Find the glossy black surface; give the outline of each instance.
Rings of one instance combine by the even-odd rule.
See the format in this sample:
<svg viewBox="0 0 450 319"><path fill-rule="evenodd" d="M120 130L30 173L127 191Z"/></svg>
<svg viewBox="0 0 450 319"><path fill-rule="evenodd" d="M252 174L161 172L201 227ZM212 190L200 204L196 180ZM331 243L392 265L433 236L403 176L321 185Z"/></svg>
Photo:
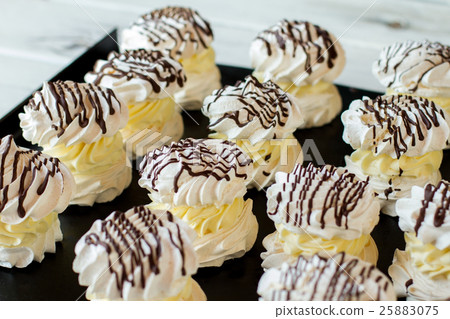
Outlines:
<svg viewBox="0 0 450 319"><path fill-rule="evenodd" d="M74 258L74 247L79 238L87 231L96 219L105 218L114 210L126 210L135 205L148 203L146 192L137 185L138 174L134 171L133 181L130 187L120 196L112 202L88 207L71 206L60 217L64 238L63 243L57 243L57 254L47 254L42 263L33 262L27 269L0 269L0 300L78 300L83 300L85 288L78 285L77 276L72 270L72 262ZM254 200L254 211L260 226L258 237L254 248L242 258L225 262L222 267L202 269L194 276L204 290L209 300L257 300L256 288L258 281L263 272L260 266L261 261L259 255L263 251L262 239L274 230L273 222L266 216L265 210L266 200L264 191L250 190L247 196ZM313 140L326 164L344 165L344 155L351 153L351 148L341 140L343 127L338 116L331 124L319 128L297 131L295 135L303 146L306 140ZM379 225L375 228L373 235L378 246L380 254L378 266L385 273L391 262L395 248L403 248L404 244L403 236L397 225L397 219L382 215ZM105 58L110 51L118 48L111 38L107 37L55 77L55 79L82 81L85 73L90 71L97 58ZM0 137L13 133L18 145L30 147L22 138L17 116L28 99L0 121ZM199 125L184 113L185 137L206 137L208 132L206 128L208 121L199 111L189 112ZM223 84L232 84L250 73L249 69L221 66ZM339 87L346 108L353 99L360 98L365 95L375 97L377 93ZM442 173L444 178L450 178L449 152L445 152ZM313 161L318 159L311 156ZM313 151L307 154L314 155Z"/></svg>

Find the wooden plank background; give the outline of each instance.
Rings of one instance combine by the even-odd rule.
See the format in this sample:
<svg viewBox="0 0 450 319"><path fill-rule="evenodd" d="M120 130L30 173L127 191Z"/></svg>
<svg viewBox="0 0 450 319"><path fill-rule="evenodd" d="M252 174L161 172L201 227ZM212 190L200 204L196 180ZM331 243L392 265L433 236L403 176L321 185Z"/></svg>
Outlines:
<svg viewBox="0 0 450 319"><path fill-rule="evenodd" d="M248 49L251 41L259 31L275 23L282 18L307 20L320 25L340 37L347 54L347 66L336 83L372 90L383 90L371 73L371 66L382 47L396 41L410 39L428 39L450 44L450 0L279 0L275 1L257 0L230 0L226 1L196 0L178 0L176 4L194 7L211 22L215 35L214 46L216 50L218 63L249 67ZM155 8L176 3L162 0L0 0L0 117L27 96L44 81L56 73L104 35L104 31L117 27L122 28L140 15Z"/></svg>

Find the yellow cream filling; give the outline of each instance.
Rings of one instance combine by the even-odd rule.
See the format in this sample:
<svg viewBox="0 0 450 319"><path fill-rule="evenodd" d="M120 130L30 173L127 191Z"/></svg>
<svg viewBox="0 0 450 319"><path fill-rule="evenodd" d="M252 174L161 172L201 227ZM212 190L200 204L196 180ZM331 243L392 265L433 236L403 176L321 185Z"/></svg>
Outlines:
<svg viewBox="0 0 450 319"><path fill-rule="evenodd" d="M183 289L178 295L164 299L164 301L193 301L192 290L193 284L194 282L192 278L191 277L187 280L186 284Z"/></svg>
<svg viewBox="0 0 450 319"><path fill-rule="evenodd" d="M271 140L263 140L253 145L248 139L241 139L231 140L235 143L245 152L249 155L253 162L254 171L258 170L260 166L266 167L268 162L277 163L283 165L294 164L292 163L288 163L288 148L299 144L294 136L291 135L283 139ZM208 136L212 138L224 139L229 140L225 134L217 133L213 133Z"/></svg>
<svg viewBox="0 0 450 319"><path fill-rule="evenodd" d="M192 228L196 231L199 237L202 237L211 233L215 233L221 230L229 229L233 226L244 211L246 205L250 204L250 200L245 200L242 198L236 198L232 204L227 204L217 207L214 205L210 205L198 207L184 206L177 206L169 209L171 213L184 221ZM148 205L152 209L168 209L164 203L152 203Z"/></svg>
<svg viewBox="0 0 450 319"><path fill-rule="evenodd" d="M341 252L345 252L354 256L360 256L365 248L370 245L371 235L362 235L361 237L354 240L345 240L340 238L326 239L310 234L299 234L293 233L286 229L283 224L275 224L278 233L278 237L283 246L284 252L292 256L298 256L303 254L310 255L322 252L324 250L332 254Z"/></svg>
<svg viewBox="0 0 450 319"><path fill-rule="evenodd" d="M12 248L23 247L30 247L34 242L39 235L44 234L51 228L53 224L58 218L58 214L54 212L49 214L45 217L35 222L30 216L20 223L13 225L0 222L0 247Z"/></svg>
<svg viewBox="0 0 450 319"><path fill-rule="evenodd" d="M441 279L450 280L450 247L442 250L437 249L435 246L429 243L425 244L412 233L405 233L405 238L406 246L405 250L411 257L413 265L422 273L428 275L432 280Z"/></svg>
<svg viewBox="0 0 450 319"><path fill-rule="evenodd" d="M366 175L373 176L377 176L387 180L397 176L414 177L414 178L432 176L440 167L443 157L443 151L435 151L427 153L423 156L415 157L401 156L400 159L394 159L386 154L380 154L376 156L369 150L358 149L351 154L351 159L361 170Z"/></svg>
<svg viewBox="0 0 450 319"><path fill-rule="evenodd" d="M319 81L319 82L313 85L309 84L298 86L292 82L288 81L279 81L275 83L284 91L290 94L300 98L306 96L314 95L318 94L331 93L331 94L338 93L336 86L332 83L323 81ZM260 82L264 82L264 75L260 72L254 72L253 74Z"/></svg>
<svg viewBox="0 0 450 319"><path fill-rule="evenodd" d="M175 101L170 97L157 100L149 100L142 102L128 105L129 113L129 119L126 127L121 130L124 139L126 140L136 133L147 128L160 132L164 126L173 116L176 106Z"/></svg>
<svg viewBox="0 0 450 319"><path fill-rule="evenodd" d="M126 163L126 154L123 148L123 141L121 133L119 132L111 137L102 137L99 141L90 144L80 143L67 147L61 144L51 148L44 147L44 152L49 155L60 159L69 169L73 174L81 173L88 175L94 175L101 174L111 169L111 166L116 165L121 162Z"/></svg>
<svg viewBox="0 0 450 319"><path fill-rule="evenodd" d="M213 48L209 47L198 54L194 54L194 55L187 59L180 59L179 61L182 65L187 75L190 73L201 73L209 71L213 67L215 66L215 53Z"/></svg>
<svg viewBox="0 0 450 319"><path fill-rule="evenodd" d="M432 101L439 106L443 108L446 112L450 112L450 97L426 97L420 96L413 94L400 93L395 91L395 90L388 88L386 90L386 95L396 95L394 94L403 95L412 95L428 99L428 100Z"/></svg>
<svg viewBox="0 0 450 319"><path fill-rule="evenodd" d="M175 296L164 299L161 301L193 301L192 289L194 282L194 281L191 276L186 282L185 286L184 287L181 291L180 293ZM92 293L88 290L86 293L86 299L88 300L105 301L113 301L112 299L106 298L98 298L96 293Z"/></svg>

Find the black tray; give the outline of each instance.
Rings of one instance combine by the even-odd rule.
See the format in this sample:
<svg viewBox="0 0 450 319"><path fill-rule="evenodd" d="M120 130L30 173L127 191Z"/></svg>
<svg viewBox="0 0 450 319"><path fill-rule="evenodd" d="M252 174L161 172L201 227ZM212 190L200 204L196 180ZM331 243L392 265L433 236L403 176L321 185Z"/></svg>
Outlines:
<svg viewBox="0 0 450 319"><path fill-rule="evenodd" d="M137 185L138 173L134 169L132 185L120 196L110 203L95 205L91 207L70 206L60 217L64 240L57 244L56 254L47 254L42 263L34 262L25 269L12 269L0 268L0 300L85 300L84 295L85 288L78 285L77 275L72 270L72 262L74 258L74 247L79 238L88 230L96 219L103 219L115 210L126 210L133 206L148 203L147 191ZM194 277L206 293L208 300L257 300L256 288L263 271L261 267L260 253L263 252L262 239L274 230L273 222L266 216L266 199L264 191L250 190L247 195L254 200L253 211L257 217L260 227L257 240L252 250L242 258L228 261L222 267L200 269ZM320 128L296 131L295 135L302 145L306 139L313 139L326 163L338 166L344 165L344 155L352 153L352 149L341 140L343 128L339 116L332 123ZM403 235L397 225L397 219L381 215L380 222L372 234L378 246L380 255L377 266L386 274L396 248L404 248ZM106 37L52 79L83 81L84 74L91 70L97 59L105 58L110 51L117 50L117 43L111 38L117 38L114 30L110 35ZM29 98L0 120L0 138L11 133L19 146L33 147L21 137L18 115ZM200 124L198 125L184 113L185 137L206 137L208 120L198 111L193 111L188 113ZM220 65L223 84L232 84L251 73L250 69L240 68ZM350 102L363 96L375 97L378 93L343 87L338 87L343 99L344 108L348 106ZM449 158L449 153L445 152L443 161L442 174L444 178L450 178L450 165L445 165Z"/></svg>

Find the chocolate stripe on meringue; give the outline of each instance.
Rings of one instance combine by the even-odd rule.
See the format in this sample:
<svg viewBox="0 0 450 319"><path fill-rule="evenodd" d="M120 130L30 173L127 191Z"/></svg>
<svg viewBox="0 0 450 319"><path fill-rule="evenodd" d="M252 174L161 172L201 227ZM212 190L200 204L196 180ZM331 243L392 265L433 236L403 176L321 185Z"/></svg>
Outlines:
<svg viewBox="0 0 450 319"><path fill-rule="evenodd" d="M337 169L336 167L329 165L317 168L310 163L306 168L298 164L294 169L292 173L288 174L287 180L284 184L290 184L291 188L288 192L283 184L283 191L280 191L275 197L277 204L274 210L266 212L270 216L279 214L283 215L286 224L290 224L296 227L302 227L304 215L306 218L306 224L311 225L310 219L313 212L312 208L314 203L316 194L324 190L326 191L325 199L319 199L323 202L320 221L321 228L325 229L325 216L329 210L333 211L336 226L348 228L348 216L355 208L367 190L368 184L368 179L364 181L357 180L354 174L351 174L346 171L337 178L335 177ZM284 199L295 204L295 212L290 211L290 204L286 205L286 211L279 206ZM298 197L294 198L294 193L300 188ZM312 188L313 180L317 181L316 185Z"/></svg>
<svg viewBox="0 0 450 319"><path fill-rule="evenodd" d="M89 72L88 75L94 75L93 83L99 85L104 77L111 77L119 79L124 77L128 80L134 78L138 78L146 81L150 83L154 92L158 93L162 90L160 83L164 83L164 87L168 86L172 83L177 83L179 87L183 87L186 80L182 67L179 63L164 55L159 51L149 51L141 49L137 50L124 51L123 53L111 52L108 57L108 61L98 68L96 63L94 67L95 72ZM154 78L156 76L156 82Z"/></svg>
<svg viewBox="0 0 450 319"><path fill-rule="evenodd" d="M168 38L176 43L174 46L178 50L175 52L170 52L178 56L182 54L180 50L187 41L199 44L202 48L207 48L209 43L213 37L213 33L208 22L201 17L198 12L189 8L177 7L166 7L164 8L155 10L142 16L139 20L133 23L131 27L135 26L141 28L140 33L148 38L148 39L154 46L158 46L161 42L169 42ZM182 24L186 24L190 26L187 30L183 30ZM190 32L190 27L192 27L194 33ZM174 48L167 48L169 51Z"/></svg>
<svg viewBox="0 0 450 319"><path fill-rule="evenodd" d="M238 178L247 179L247 174L239 172L239 168L243 168L251 164L251 159L237 146L233 143L228 141L221 141L218 145L217 149L213 149L204 143L207 139L197 139L189 138L172 144L150 152L144 157L140 167L140 174L143 175L148 166L150 168L145 177L150 180L152 184L152 188L156 190L156 183L163 169L174 163L181 163L181 168L174 178L174 193L178 192L180 186L178 180L184 171L192 177L203 176L207 178L211 176L218 180L230 180L229 173L233 171ZM194 167L201 167L199 171L194 171ZM176 156L171 155L176 154Z"/></svg>
<svg viewBox="0 0 450 319"><path fill-rule="evenodd" d="M414 230L417 236L420 228L425 219L426 211L430 203L434 202L436 206L436 209L434 213L433 223L435 227L439 227L443 225L446 217L450 214L450 183L445 181L441 181L435 186L431 184L427 184L424 190L424 200L422 200L422 207L420 208L419 215L417 218ZM439 202L435 202L435 195L438 194L442 197Z"/></svg>
<svg viewBox="0 0 450 319"><path fill-rule="evenodd" d="M329 259L314 255L310 260L300 256L297 260L295 264L286 268L281 270L281 275L278 281L278 288L272 292L272 300L286 301L291 299L291 294L298 289L298 292L302 292L301 287L306 287L304 294L308 294L309 300L314 300L318 293L319 289L325 291L324 295L318 298L322 300L360 300L363 295L365 295L376 300L381 300L383 292L386 293L390 285L389 280L380 273L373 265L364 262L354 257L350 257L344 253L340 253ZM376 287L376 296L369 295L366 291L375 283ZM312 291L306 289L313 288Z"/></svg>
<svg viewBox="0 0 450 319"><path fill-rule="evenodd" d="M26 211L24 207L24 203L28 196L38 196L42 195L47 187L49 180L57 174L63 175L60 169L60 162L57 158L47 157L39 151L30 150L18 148L15 143L11 134L1 139L0 148L2 152L0 166L0 186L1 192L0 213L3 211L9 199L9 185L20 178L19 189L17 194L11 194L18 197L18 204L17 213L20 218L25 217ZM6 160L8 156L13 158L11 179L5 181L6 167ZM36 179L38 172L42 172L44 166L47 170L41 182ZM29 191L31 187L35 182L40 183L35 194L30 194ZM19 167L19 160L28 159L23 165Z"/></svg>
<svg viewBox="0 0 450 319"><path fill-rule="evenodd" d="M257 118L263 128L267 129L278 126L284 127L288 119L291 102L287 94L276 84L271 81L261 83L254 77L250 75L243 81L239 81L233 86L227 86L212 93L213 101L205 106L206 111L210 112L210 106L214 103L225 97L234 97L244 106L240 109L235 111L223 112L225 114L207 127L212 128L228 118L233 120L238 127L243 127L253 121L255 117Z"/></svg>
<svg viewBox="0 0 450 319"><path fill-rule="evenodd" d="M35 92L33 96L25 107L37 111L44 108L48 116L53 122L52 128L58 132L57 137L61 137L64 133L66 128L77 118L80 127L86 127L89 123L89 115L92 110L95 116L95 121L105 135L107 130L103 112L106 110L112 116L116 111L113 106L113 103L120 105L114 93L111 89L103 88L96 85L69 81L57 81L55 82L47 82L50 93L56 102L51 108L47 99L46 99L42 90ZM106 100L106 105L100 101L100 96ZM54 115L53 111L57 112Z"/></svg>
<svg viewBox="0 0 450 319"><path fill-rule="evenodd" d="M402 125L406 130L406 134L412 138L412 146L416 145L416 138L420 141L424 141L423 129L430 130L434 127L440 127L439 117L445 118L445 112L436 106L433 102L423 98L405 95L390 95L388 96L379 96L372 100L369 99L363 100L364 107L358 110L363 114L373 114L376 120L365 124L373 129L373 134L375 139L377 129L383 129L387 128L389 135L382 140L393 144L397 159L409 149L401 133ZM395 117L400 117L402 120L400 125L395 124Z"/></svg>
<svg viewBox="0 0 450 319"><path fill-rule="evenodd" d="M376 61L377 71L386 74L392 71L393 75L392 79L387 83L387 87L391 87L397 81L401 82L401 78L413 69L417 72L418 70L418 64L423 64L424 66L420 73L414 76L415 81L407 84L414 84L414 86L408 88L408 92L413 93L417 91L420 83L426 74L431 70L443 64L450 63L450 47L437 42L430 42L425 40L420 42L416 41L397 42L383 49L380 55L380 59ZM415 63L408 62L408 58L416 52L418 57L414 62Z"/></svg>
<svg viewBox="0 0 450 319"><path fill-rule="evenodd" d="M332 68L338 55L331 36L327 31L306 21L293 21L283 20L274 26L259 33L256 39L264 42L269 56L272 56L271 44L272 46L274 37L279 48L286 52L286 46L289 41L293 47L292 56L296 56L297 49L301 49L307 57L305 65L305 70L308 74L312 74L312 65L316 63L327 63L328 68ZM320 41L324 44L319 45Z"/></svg>
<svg viewBox="0 0 450 319"><path fill-rule="evenodd" d="M103 246L109 256L109 271L115 276L117 287L123 297L123 289L126 282L128 282L133 286L138 285L145 289L146 273L148 271L157 275L164 266L160 264L160 258L163 253L160 233L162 228L168 231L173 248L177 249L182 259L182 264L181 275L186 276L184 245L179 225L174 222L173 216L170 212L166 212L164 217L159 217L152 213L151 210L143 206L136 206L130 214L119 211L113 212L108 218L101 223L101 234L99 235L94 233L88 234L85 238L86 245ZM177 232L173 233L172 229L168 224L175 224ZM135 278L135 271L140 268L140 278Z"/></svg>

